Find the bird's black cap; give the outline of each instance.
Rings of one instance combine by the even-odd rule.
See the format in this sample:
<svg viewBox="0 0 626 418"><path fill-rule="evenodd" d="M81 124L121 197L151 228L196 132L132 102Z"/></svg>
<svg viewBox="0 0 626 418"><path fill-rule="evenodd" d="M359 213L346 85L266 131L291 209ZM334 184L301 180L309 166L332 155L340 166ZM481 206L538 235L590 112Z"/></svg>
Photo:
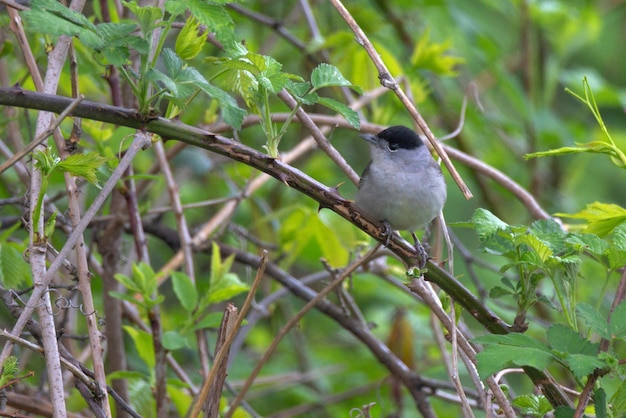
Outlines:
<svg viewBox="0 0 626 418"><path fill-rule="evenodd" d="M422 139L412 130L404 126L392 126L382 131L376 135L379 138L385 140L391 144L395 144L399 148L407 149L409 150L418 148L424 145Z"/></svg>

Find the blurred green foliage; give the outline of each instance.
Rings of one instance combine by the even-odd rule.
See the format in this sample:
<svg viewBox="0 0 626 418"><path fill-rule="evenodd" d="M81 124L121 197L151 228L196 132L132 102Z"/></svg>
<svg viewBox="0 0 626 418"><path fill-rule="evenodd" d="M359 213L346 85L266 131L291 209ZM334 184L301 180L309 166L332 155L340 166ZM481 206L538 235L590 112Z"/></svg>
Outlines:
<svg viewBox="0 0 626 418"><path fill-rule="evenodd" d="M525 160L525 155L606 139L589 108L564 90L568 88L584 98L582 81L585 76L616 149L626 149L626 74L623 63L625 38L626 4L607 0L514 0L498 1L430 0L417 1L353 0L345 4L370 38L395 78L399 76L437 137L454 131L462 117L462 100L469 100L461 132L447 143L498 169L526 188L549 213L582 213L592 202L626 208L623 172L602 155L580 154ZM362 344L333 322L314 310L282 343L259 377L267 382L254 388L249 397L250 404L263 416L306 403L318 406L312 416L343 416L374 401L373 416L390 415L397 405L387 371ZM236 58L262 57L285 86L291 80L308 80L322 61L334 65L345 81L322 91L324 98L347 103L338 86L358 86L366 93L380 87L377 70L329 2L312 2L317 33L312 30L297 2L252 0L238 5L273 19L278 25L265 25L234 8L202 9L205 18L223 14L225 21L205 20L227 47L243 41L247 50ZM334 268L343 266L371 241L359 230L273 179L241 203L229 224L220 231L219 241L252 253L271 246L273 261L299 279L325 270L319 265L322 257ZM181 110L182 122L205 127L223 118L237 126L246 103L265 113L267 124L274 114L292 112L276 97L279 87L262 96L238 97L239 103L204 84L214 72L216 63L233 59L214 41L186 52L173 29L161 45L169 55L156 62L150 81L163 87ZM429 324L429 311L400 289L370 273L360 272L346 286L376 336L385 341L391 333L395 311L405 307L412 330L416 371L425 376L446 381L448 376ZM187 150L172 161L184 205L238 196L255 173L251 168L200 150ZM455 164L476 197L467 202L451 180L444 215L449 222L468 221L479 207L488 210L521 235L534 219L510 193L475 170ZM575 324L574 305L568 306L568 320L556 308L533 301L523 306L530 327L524 337L540 344L545 363L561 383L581 389L563 366L572 364L550 351L566 332L561 324ZM76 22L73 34L93 34L76 42L81 92L90 100L111 103L102 57L92 51L101 41L92 37L101 18L100 2L94 2ZM229 371L229 380L242 381L280 328L304 303L289 295L270 305L268 315L253 326ZM596 318L610 306L618 278L615 270L598 263L582 263L571 299L595 307L586 317ZM127 326L130 373L118 375L128 379L136 409L147 415L153 406L150 397L149 338ZM454 274L477 295L501 289L510 260L489 253L480 257L487 264L471 265L481 280L473 282L468 266L458 257ZM84 120L81 146L111 159L128 145L130 130ZM340 169L318 150L294 162L294 166L329 186L340 185L340 193L352 198L355 188ZM176 329L193 315L180 307L185 294L196 294L185 277L158 289L165 328ZM409 115L392 93L386 93L360 110L364 120L381 125L412 124ZM353 129L334 129L327 137L358 173L367 165L368 151ZM4 286L24 285L29 276L17 259L23 242L3 238L0 243L1 271ZM8 81L34 90L27 68L17 56L15 40L6 37L0 55ZM189 338L173 352L198 385L200 362ZM269 131L256 125L232 133L242 142L261 151L267 143ZM144 212L165 203L166 186L158 174L140 203ZM286 152L298 144L307 133L298 123L291 123L281 134L277 152ZM483 302L510 323L518 312L514 298L484 298ZM185 211L189 225L199 225L221 209L221 203ZM26 190L8 171L0 179L0 198L25 194ZM478 254L482 244L471 229L451 228L471 254ZM199 255L195 258L199 282L215 282L210 255ZM154 272L173 254L171 249L150 237ZM30 40L38 62L45 66L45 39L31 26ZM618 382L605 378L606 396L618 405L626 392ZM517 405L539 415L547 406L542 398L522 397ZM254 269L234 263L232 269L237 286L254 278ZM433 400L438 416L458 416L460 408L449 401ZM169 390L179 413L192 400L172 383ZM514 377L509 382L517 394L532 394L531 381ZM135 161L135 173L147 173L155 158L146 152ZM506 364L527 342L514 341L493 369ZM554 297L542 281L524 297ZM299 100L306 112L332 114L331 109ZM209 95L197 100L191 91L178 88L199 83ZM101 51L110 62L127 59L115 48ZM65 68L59 94L70 95L69 68ZM598 361L585 344L585 374ZM337 402L325 402L326 397L364 387ZM410 397L403 395L405 407L400 416L414 416ZM278 284L266 282L259 299L279 289ZM6 205L1 216L21 216L21 210ZM50 191L63 188L61 177L50 177ZM171 211L160 218L167 226L177 228ZM485 331L465 315L469 329L479 335ZM143 98L164 114L165 106L142 93ZM298 46L275 30L280 27L302 43ZM155 293L155 281L139 289L147 296ZM50 242L59 249L65 238L56 232ZM546 342L546 325L556 326L552 341ZM196 23L188 20L182 32L188 38ZM624 345L615 341L616 356L624 357ZM390 272L402 271L397 262L389 260ZM90 200L97 191L87 185L84 194ZM1 322L7 328L11 320L3 310ZM142 279L155 277L135 267ZM140 26L149 33L151 17ZM31 128L27 121L21 126L25 136ZM110 42L129 43L110 34ZM68 136L72 125L63 123L62 129ZM484 343L503 344L488 336ZM0 124L4 128L9 119L2 114ZM295 383L280 383L295 374ZM228 119L223 112L225 106L233 111ZM120 276L131 287L133 277ZM128 80L145 82L129 73ZM123 248L132 247L129 236ZM241 229L256 240L247 240ZM463 384L472 384L464 373ZM0 15L4 29L7 16ZM598 335L599 325L590 329Z"/></svg>

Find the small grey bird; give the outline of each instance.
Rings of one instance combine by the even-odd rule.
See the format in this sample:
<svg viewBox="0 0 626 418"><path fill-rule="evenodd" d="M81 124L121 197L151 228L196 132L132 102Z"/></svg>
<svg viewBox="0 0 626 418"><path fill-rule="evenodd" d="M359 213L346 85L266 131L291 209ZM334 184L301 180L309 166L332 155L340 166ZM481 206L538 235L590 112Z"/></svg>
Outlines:
<svg viewBox="0 0 626 418"><path fill-rule="evenodd" d="M362 174L355 200L356 205L376 220L381 220L394 230L405 230L411 232L415 240L417 249L423 251L413 231L425 228L442 210L447 197L446 186L442 171L419 136L412 130L403 126L393 126L375 135L367 134L360 136L369 142L372 160Z"/></svg>

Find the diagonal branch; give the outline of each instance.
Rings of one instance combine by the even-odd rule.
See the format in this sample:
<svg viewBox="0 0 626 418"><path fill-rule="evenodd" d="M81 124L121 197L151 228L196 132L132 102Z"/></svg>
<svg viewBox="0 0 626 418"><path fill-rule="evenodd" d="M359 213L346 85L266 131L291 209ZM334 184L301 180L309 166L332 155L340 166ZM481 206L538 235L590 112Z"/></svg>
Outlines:
<svg viewBox="0 0 626 418"><path fill-rule="evenodd" d="M206 149L243 163L262 171L300 192L319 202L321 208L330 209L382 243L386 241L385 229L382 224L371 219L350 201L342 197L335 188L331 188L313 179L292 166L228 138L177 122L161 118L144 116L137 111L87 101L83 101L72 114L77 116L148 131L159 135L165 139L173 139ZM435 264L429 262L426 279L435 283L463 307L491 333L504 334L510 332L509 326L481 303L455 278ZM63 97L26 91L18 87L0 88L0 104L50 111L59 113L69 105L71 99ZM568 400L555 383L542 371L527 368L526 372L537 385L541 386L553 405L568 405ZM416 250L412 246L398 236L392 236L387 248L409 266L415 265L417 258Z"/></svg>

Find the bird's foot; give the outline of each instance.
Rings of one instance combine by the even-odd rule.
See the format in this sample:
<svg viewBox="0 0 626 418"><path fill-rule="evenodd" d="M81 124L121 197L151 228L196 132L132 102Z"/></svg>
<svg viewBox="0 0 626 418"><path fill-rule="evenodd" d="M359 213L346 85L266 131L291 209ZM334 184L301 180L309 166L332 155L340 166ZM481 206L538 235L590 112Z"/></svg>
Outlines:
<svg viewBox="0 0 626 418"><path fill-rule="evenodd" d="M424 270L429 258L428 252L427 251L413 232L412 236L414 240L414 247L417 253L419 266L418 264L418 266L420 270Z"/></svg>
<svg viewBox="0 0 626 418"><path fill-rule="evenodd" d="M390 224L387 220L383 220L383 225L385 229L384 235L386 236L384 244L387 248L389 244L393 233L393 230Z"/></svg>

